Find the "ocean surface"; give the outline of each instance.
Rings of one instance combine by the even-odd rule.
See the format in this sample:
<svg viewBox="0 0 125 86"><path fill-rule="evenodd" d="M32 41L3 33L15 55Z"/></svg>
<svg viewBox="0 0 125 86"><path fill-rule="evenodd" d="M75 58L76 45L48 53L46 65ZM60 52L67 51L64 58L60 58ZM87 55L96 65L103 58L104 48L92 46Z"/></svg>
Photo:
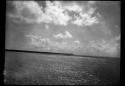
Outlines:
<svg viewBox="0 0 125 86"><path fill-rule="evenodd" d="M35 53L13 52L7 51L6 51L5 54L5 69L4 74L5 80L4 80L6 85L119 85L120 77L120 58L112 58L106 57L107 58L96 57L98 58L93 57L89 57L71 56L51 54Z"/></svg>

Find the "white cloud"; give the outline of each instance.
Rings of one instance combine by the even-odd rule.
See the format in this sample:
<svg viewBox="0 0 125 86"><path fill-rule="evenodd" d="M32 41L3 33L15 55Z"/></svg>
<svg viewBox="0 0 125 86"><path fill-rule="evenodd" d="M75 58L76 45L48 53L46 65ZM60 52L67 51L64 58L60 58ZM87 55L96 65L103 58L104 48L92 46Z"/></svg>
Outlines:
<svg viewBox="0 0 125 86"><path fill-rule="evenodd" d="M58 39L63 38L64 38L63 34L60 33L56 35L53 35L54 37Z"/></svg>
<svg viewBox="0 0 125 86"><path fill-rule="evenodd" d="M69 4L65 6L64 7L65 10L77 12L81 12L82 11L82 7L76 3L75 2L70 4Z"/></svg>
<svg viewBox="0 0 125 86"><path fill-rule="evenodd" d="M117 44L116 41L112 41L111 39L111 41L101 40L92 40L94 41L90 41L88 45L88 49L90 49L90 50L94 48L95 50L99 50L101 52L106 53L111 55L116 54L118 46L118 42Z"/></svg>
<svg viewBox="0 0 125 86"><path fill-rule="evenodd" d="M49 26L49 25L46 24L45 27L47 29L51 28Z"/></svg>
<svg viewBox="0 0 125 86"><path fill-rule="evenodd" d="M59 39L72 38L72 36L70 32L69 31L65 31L65 34L59 33L55 35L53 35L55 38Z"/></svg>
<svg viewBox="0 0 125 86"><path fill-rule="evenodd" d="M55 4L49 2L48 0L47 3L46 14L52 17L53 18L53 22L57 25L67 25L67 23L71 18L65 13L63 13L64 9L63 8L62 9L60 5L60 8L58 5L60 4L55 5L57 4L53 5Z"/></svg>
<svg viewBox="0 0 125 86"><path fill-rule="evenodd" d="M16 12L17 13L13 13L9 14L9 17L21 19L19 20L24 21L27 23L36 23L38 17L41 16L42 12L43 13L41 9L42 9L36 2L32 1L13 1L13 5L15 6ZM25 12L22 10L26 9L30 12L27 12L27 14L32 14L35 16L32 18L30 18L23 16L23 12ZM36 17L36 19L33 18Z"/></svg>
<svg viewBox="0 0 125 86"><path fill-rule="evenodd" d="M70 32L69 31L65 31L65 37L72 38L72 36Z"/></svg>
<svg viewBox="0 0 125 86"><path fill-rule="evenodd" d="M50 44L51 42L49 38L43 38L42 36L36 35L24 35L29 38L30 38L31 41L29 43L32 45L39 47L46 47L47 48Z"/></svg>
<svg viewBox="0 0 125 86"><path fill-rule="evenodd" d="M98 19L95 17L91 17L91 16L95 11L95 9L91 7L90 8L87 12L83 12L83 7L80 5L76 3L75 2L67 5L63 5L61 1L57 1L49 2L51 1L46 1L46 4L45 13L42 12L43 8L38 5L39 4L34 1L14 1L14 5L15 5L17 11L17 15L12 15L11 13L10 17L17 18L21 18L19 19L23 20L28 23L52 23L56 25L61 25L65 26L68 25L69 21L72 19L73 19L73 16L70 16L69 15L68 11L73 11L77 13L79 13L79 18L78 16L74 16L74 19L77 19L73 21L71 21L71 23L79 26L85 25L89 26L87 25L91 25L97 23L98 23ZM26 7L29 11L31 13L35 16L36 16L36 19L31 19L23 16L21 12L24 12L21 10L25 9Z"/></svg>

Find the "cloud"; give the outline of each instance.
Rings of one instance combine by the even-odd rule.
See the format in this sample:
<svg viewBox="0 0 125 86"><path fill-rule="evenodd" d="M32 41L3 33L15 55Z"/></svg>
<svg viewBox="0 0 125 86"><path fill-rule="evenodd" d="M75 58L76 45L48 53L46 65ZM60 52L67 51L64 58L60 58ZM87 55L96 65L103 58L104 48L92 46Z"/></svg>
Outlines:
<svg viewBox="0 0 125 86"><path fill-rule="evenodd" d="M59 49L63 50L63 49L74 51L76 49L77 49L81 48L82 50L82 52L88 52L95 53L99 52L100 53L104 53L110 55L116 55L118 51L118 48L120 44L116 42L119 40L119 36L109 41L103 40L104 39L100 40L94 40L90 41L86 44L82 43L78 40L69 41L67 40L61 42L53 41L53 40L49 38L45 38L41 36L37 35L32 35L32 34L30 35L26 35L26 37L30 38L31 41L29 42L30 44L39 48L41 47L51 49ZM65 34L58 33L60 34L55 35L55 38L63 39L72 37L70 33L65 31Z"/></svg>
<svg viewBox="0 0 125 86"><path fill-rule="evenodd" d="M36 35L31 35L33 34L29 35L26 35L24 36L30 38L31 41L29 43L34 46L41 47L49 47L49 46L48 44L50 44L50 42L51 42L49 38L43 38L42 36ZM47 45L48 45L48 46L45 46Z"/></svg>
<svg viewBox="0 0 125 86"><path fill-rule="evenodd" d="M81 6L74 2L75 3L71 3L69 4L64 6L63 9L70 11L81 12L83 10L82 6Z"/></svg>
<svg viewBox="0 0 125 86"><path fill-rule="evenodd" d="M61 39L72 38L72 36L70 32L69 31L65 31L65 34L64 35L61 33L54 35L53 36L58 39Z"/></svg>
<svg viewBox="0 0 125 86"><path fill-rule="evenodd" d="M37 24L44 23L52 23L56 25L61 25L65 26L69 24L69 21L71 21L70 23L80 26L85 25L91 25L97 23L99 23L97 17L92 17L91 15L95 12L95 8L89 7L91 8L87 10L89 11L84 12L83 7L76 3L75 2L67 5L63 5L61 1L56 1L50 2L52 1L46 1L46 8L44 8L45 12L43 12L43 10L42 6L38 6L40 5L36 2L34 1L13 1L13 3L15 6L17 12L15 13L17 14L10 14L10 17L16 18L20 18L21 20L26 22L27 23L39 23ZM22 15L24 9L26 9L30 12L27 12L28 15L33 14L34 17L33 18L29 18ZM73 11L80 14L78 15L80 16L69 16L70 13L68 13ZM72 20L73 19L75 20Z"/></svg>
<svg viewBox="0 0 125 86"><path fill-rule="evenodd" d="M43 47L41 48L51 49L57 49L64 50L68 50L72 51L80 47L81 45L80 46L80 41L78 40L70 41L66 40L61 42L53 41L53 40L49 38L45 38L39 35L35 35L31 34L30 35L26 35L24 36L30 38L29 45L33 45L31 46L40 48ZM67 38L69 33L65 32L66 33L68 34L66 35L67 34L63 35L62 33L61 38Z"/></svg>
<svg viewBox="0 0 125 86"><path fill-rule="evenodd" d="M20 19L21 21L25 21L27 23L35 23L37 18L43 13L41 9L43 8L40 8L38 4L33 1L13 1L13 5L15 6L15 11L17 12L9 14L8 13L9 17L12 17L14 19ZM28 18L30 17L26 17L23 15L24 13L30 16L32 13L32 17ZM27 11L23 11L26 10L27 9Z"/></svg>
<svg viewBox="0 0 125 86"><path fill-rule="evenodd" d="M108 41L101 39L103 40L94 40L89 42L88 45L88 49L89 49L92 50L90 49L98 50L98 51L112 55L115 55L117 53L119 45L119 43L117 43L117 39L119 39L119 37L117 37L113 39L109 41Z"/></svg>

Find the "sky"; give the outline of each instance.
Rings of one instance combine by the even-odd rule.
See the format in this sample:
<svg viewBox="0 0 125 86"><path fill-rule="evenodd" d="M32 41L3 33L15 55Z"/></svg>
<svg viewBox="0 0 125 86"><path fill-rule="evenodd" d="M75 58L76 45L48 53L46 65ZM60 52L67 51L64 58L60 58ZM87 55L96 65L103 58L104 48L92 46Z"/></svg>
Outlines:
<svg viewBox="0 0 125 86"><path fill-rule="evenodd" d="M6 30L7 28L6 37L6 48L15 49L42 51L44 51L72 53L83 55L90 55L105 56L109 56L114 57L118 55L119 55L120 47L120 42L119 44L120 36L120 11L119 2L91 1L52 1L54 2L48 1L8 1L7 10L7 23Z"/></svg>

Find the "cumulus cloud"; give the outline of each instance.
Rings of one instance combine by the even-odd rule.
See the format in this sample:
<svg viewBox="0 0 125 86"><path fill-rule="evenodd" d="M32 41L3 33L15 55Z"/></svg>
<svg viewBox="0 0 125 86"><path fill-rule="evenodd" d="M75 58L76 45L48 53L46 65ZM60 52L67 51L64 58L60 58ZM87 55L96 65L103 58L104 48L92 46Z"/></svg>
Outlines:
<svg viewBox="0 0 125 86"><path fill-rule="evenodd" d="M119 40L120 40L120 36L114 38L109 41L103 40L105 39L99 40L94 40L89 42L88 45L88 49L90 49L94 48L94 50L99 50L100 52L107 53L111 55L112 55L116 54L119 47L119 43L116 42Z"/></svg>
<svg viewBox="0 0 125 86"><path fill-rule="evenodd" d="M80 44L80 42L81 41L77 40L70 42L66 41L66 40L62 42L61 43L53 40L49 38L45 38L39 35L35 35L32 34L28 35L24 35L29 38L30 38L31 41L29 43L30 45L40 48L40 47L48 49L57 49L55 50L60 49L64 50L62 49L66 50L64 49L72 51L75 49L79 48ZM65 38L64 35L63 37Z"/></svg>
<svg viewBox="0 0 125 86"><path fill-rule="evenodd" d="M35 23L38 16L39 17L42 13L41 9L38 4L33 1L13 1L13 3L12 3L15 7L15 13L9 13L8 16L14 19L19 19L24 22L29 23ZM26 15L28 16L25 16ZM30 16L32 17L29 17Z"/></svg>
<svg viewBox="0 0 125 86"><path fill-rule="evenodd" d="M15 13L17 14L10 14L10 17L17 18L21 18L19 19L23 20L28 23L52 23L56 25L61 25L65 26L69 24L69 22L70 20L72 24L79 25L79 26L86 25L91 25L97 23L99 23L98 19L96 18L98 17L92 17L91 15L95 12L95 8L89 7L91 8L87 10L89 11L84 12L83 8L86 6L83 7L75 2L70 4L65 5L60 1L56 1L50 2L52 1L46 1L46 5L45 12L43 12L43 10L42 6L39 6L37 2L33 1L13 1L13 3L15 6L17 12ZM29 18L22 15L24 9L26 9L30 12L27 12L28 15L33 14L34 17L35 15L35 18ZM79 16L69 16L70 13L68 12L75 12L79 14Z"/></svg>
<svg viewBox="0 0 125 86"><path fill-rule="evenodd" d="M65 32L64 36L62 33L59 33L55 35L53 35L55 38L60 39L72 38L72 36L70 32L69 31L65 31Z"/></svg>
<svg viewBox="0 0 125 86"><path fill-rule="evenodd" d="M78 49L78 51L81 47L83 53L84 52L97 52L101 53L99 52L105 53L109 55L116 55L118 51L117 51L119 47L119 43L116 42L119 40L120 40L120 36L118 36L113 39L109 41L103 40L105 39L99 40L93 40L88 42L88 44L81 43L80 40L76 39L77 40L73 40L71 41L65 40L61 42L59 42L52 40L53 39L43 37L39 35L34 35L30 34L32 35L26 35L26 37L30 38L31 41L29 42L30 44L39 48L42 47L42 48L51 49L57 49L66 50L64 49L68 50L73 51L76 49ZM65 34L60 34L62 33L55 35L55 38L63 39L70 38L70 36L68 36L68 32L67 31L67 35L65 31Z"/></svg>
<svg viewBox="0 0 125 86"><path fill-rule="evenodd" d="M49 1L47 1L47 6L45 10L46 10L46 15L48 15L52 17L52 21L57 25L59 24L60 25L67 25L67 22L71 19L66 12L64 13L63 14L64 10L61 6L60 7L58 3L56 4L57 3L52 3Z"/></svg>
<svg viewBox="0 0 125 86"><path fill-rule="evenodd" d="M47 47L45 48L49 47L49 43L51 42L49 38L45 38L39 35L35 35L29 34L31 35L26 35L24 36L30 38L31 41L30 42L31 45L38 47Z"/></svg>
<svg viewBox="0 0 125 86"><path fill-rule="evenodd" d="M82 6L78 5L78 4L74 2L72 3L71 3L67 5L66 5L62 8L69 11L80 12L83 10Z"/></svg>

